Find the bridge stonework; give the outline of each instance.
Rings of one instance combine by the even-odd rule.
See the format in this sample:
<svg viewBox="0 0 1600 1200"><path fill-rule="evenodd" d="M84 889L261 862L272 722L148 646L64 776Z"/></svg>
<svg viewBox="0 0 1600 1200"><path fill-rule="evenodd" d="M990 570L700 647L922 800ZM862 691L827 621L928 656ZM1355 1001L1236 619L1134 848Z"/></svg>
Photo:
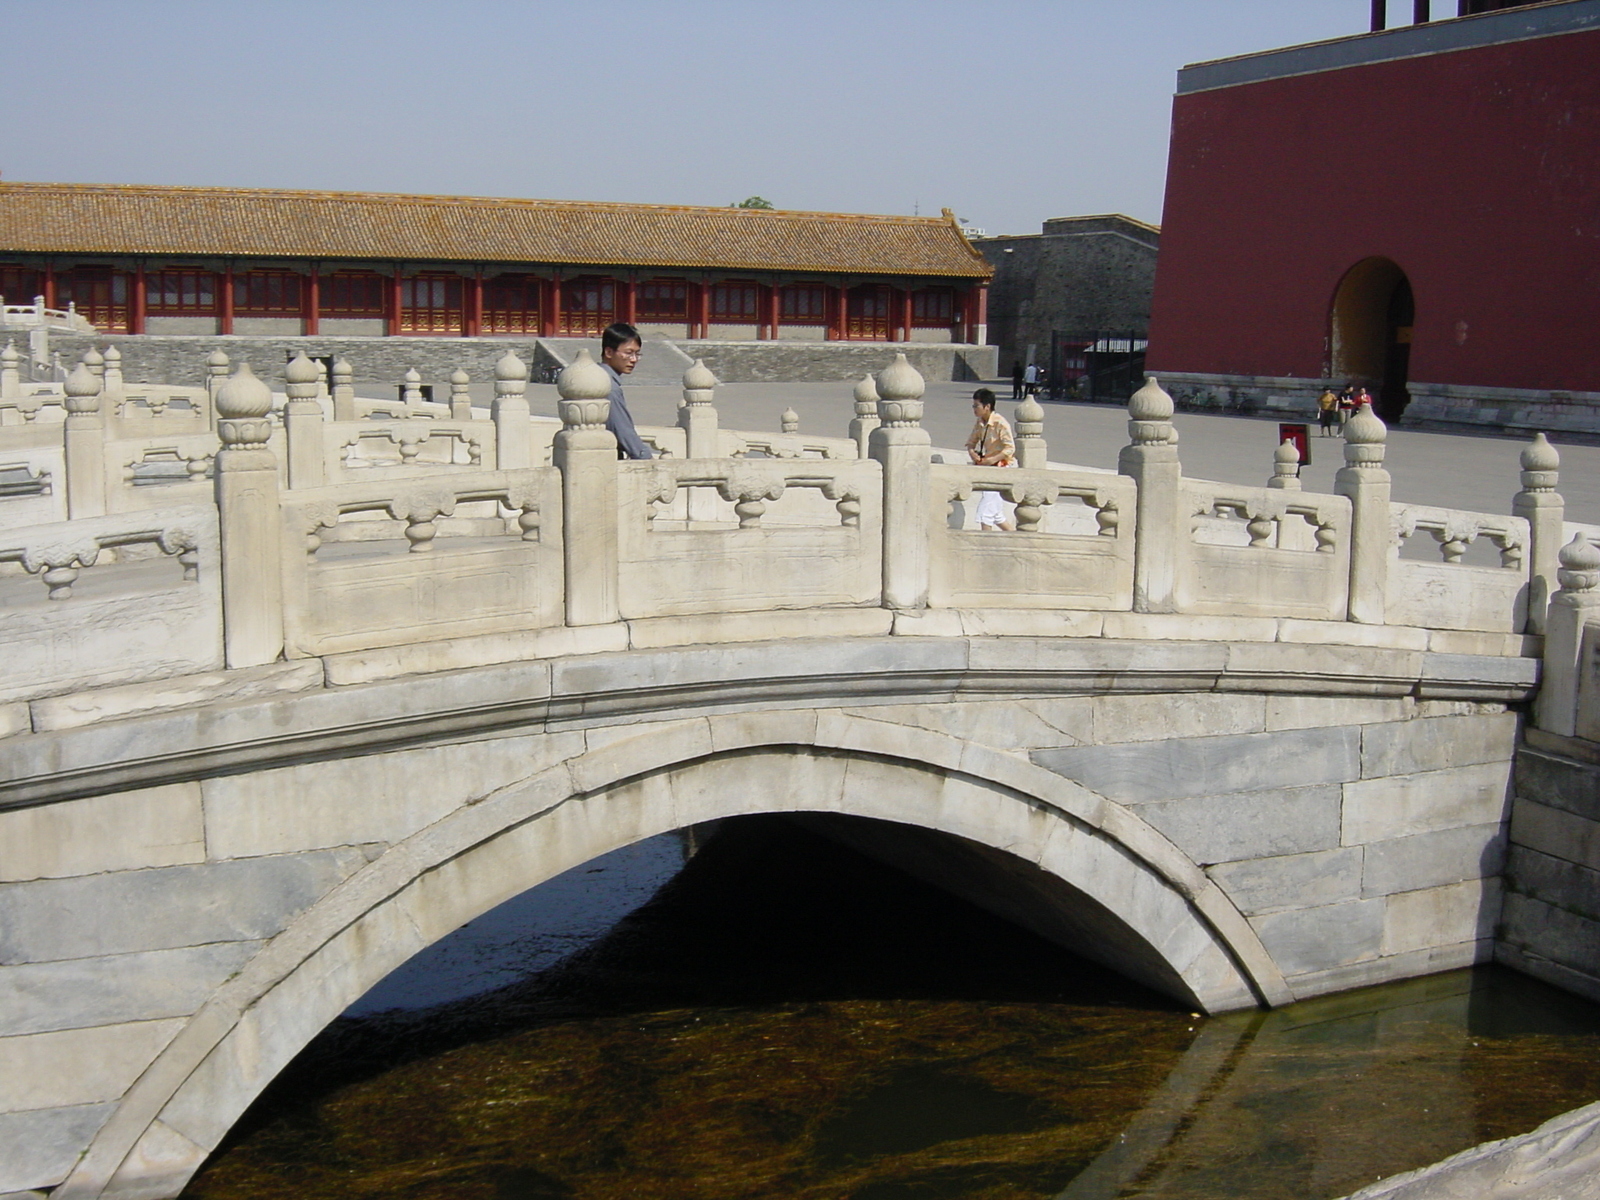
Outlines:
<svg viewBox="0 0 1600 1200"><path fill-rule="evenodd" d="M52 600L8 601L0 644L44 643L1 684L0 831L0 1193L49 1190L59 1200L174 1196L273 1075L346 1007L413 954L496 904L593 857L654 834L747 814L781 812L1210 1013L1261 1005L1493 959L1507 850L1554 840L1512 811L1512 772L1531 700L1546 754L1586 745L1594 710L1592 547L1582 533L1554 564L1561 526L1549 449L1530 452L1516 518L1389 505L1377 421L1355 427L1341 496L1219 486L1180 477L1165 397L1150 387L1135 401L1121 476L1047 465L1037 417L1021 413L1023 469L939 465L918 425L920 382L900 364L860 387L850 440L718 431L708 372L688 373L680 429L645 431L668 457L619 465L603 425L605 383L569 368L560 431L534 432L515 365L502 363L490 418L414 407L362 425L353 398L294 365L278 408L248 377L196 394L179 443L124 422L111 449L84 374L67 386L67 458L32 460L60 473L91 460L101 502L44 531L0 529L0 589L45 582ZM215 506L157 508L117 472L134 436L215 456ZM962 529L963 502L988 487L1017 504L1018 533ZM1416 528L1434 534L1444 560L1411 563L1390 551ZM359 467L339 452L373 434L399 450L395 461ZM1463 565L1463 548L1480 535L1499 551L1498 565ZM1599 975L1577 950L1562 959L1570 975ZM1530 933L1523 957L1561 956Z"/></svg>

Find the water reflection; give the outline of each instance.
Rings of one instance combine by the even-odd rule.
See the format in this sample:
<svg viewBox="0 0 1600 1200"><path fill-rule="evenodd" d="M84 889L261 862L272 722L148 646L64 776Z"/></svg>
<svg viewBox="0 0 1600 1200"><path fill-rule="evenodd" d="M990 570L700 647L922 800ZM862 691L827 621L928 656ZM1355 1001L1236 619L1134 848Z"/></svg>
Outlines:
<svg viewBox="0 0 1600 1200"><path fill-rule="evenodd" d="M781 819L729 821L655 897L582 949L546 966L610 914L634 907L684 858L679 842L658 840L588 877L583 921L559 903L544 932L517 930L536 975L501 985L515 954L490 955L492 969L474 986L468 965L506 914L478 924L473 955L449 946L367 998L360 1012L499 984L475 997L416 1010L347 1015L292 1065L188 1191L192 1196L440 1197L482 1200L609 1197L911 1200L915 1198L1332 1197L1487 1139L1511 1134L1600 1095L1600 1017L1593 1006L1508 974L1463 972L1261 1012L1204 1020L1014 927ZM621 886L602 904L593 881L611 878Z"/></svg>

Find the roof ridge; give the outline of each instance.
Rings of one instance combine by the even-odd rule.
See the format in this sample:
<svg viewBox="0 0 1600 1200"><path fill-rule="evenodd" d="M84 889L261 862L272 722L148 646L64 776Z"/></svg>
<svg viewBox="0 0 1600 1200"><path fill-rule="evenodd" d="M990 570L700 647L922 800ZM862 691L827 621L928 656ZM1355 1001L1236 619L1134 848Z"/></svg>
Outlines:
<svg viewBox="0 0 1600 1200"><path fill-rule="evenodd" d="M313 189L251 188L199 185L119 184L0 180L0 192L13 191L164 195L174 194L298 199L363 203L399 202L452 207L487 205L526 208L634 212L739 214L734 219L822 219L849 222L892 223L920 226L939 226L947 223L944 217L839 212L819 210L745 209L737 206L683 205L618 201L569 200L525 197L499 197Z"/></svg>

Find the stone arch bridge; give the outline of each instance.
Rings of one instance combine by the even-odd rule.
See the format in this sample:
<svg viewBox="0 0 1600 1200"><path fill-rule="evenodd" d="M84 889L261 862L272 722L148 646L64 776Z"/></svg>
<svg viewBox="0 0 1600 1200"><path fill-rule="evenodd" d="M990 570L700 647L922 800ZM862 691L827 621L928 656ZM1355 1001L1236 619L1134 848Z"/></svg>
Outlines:
<svg viewBox="0 0 1600 1200"><path fill-rule="evenodd" d="M850 438L719 431L706 372L690 371L678 428L646 431L663 457L619 464L604 426L607 380L581 361L562 378L562 424L531 419L515 359L500 364L497 406L487 415L414 405L376 420L299 360L278 399L247 372L184 395L141 394L82 367L61 391L55 443L34 435L32 517L0 528L0 633L11 667L0 693L0 1191L115 1198L175 1196L266 1083L333 1018L409 956L512 895L609 850L669 830L750 813L786 813L1201 1009L1217 1013L1540 950L1506 936L1506 882L1514 757L1535 737L1548 756L1594 743L1593 617L1600 558L1582 530L1565 548L1553 450L1531 447L1511 517L1391 504L1382 464L1383 426L1368 414L1351 421L1338 495L1299 493L1280 453L1272 487L1244 488L1182 478L1168 398L1152 383L1131 403L1130 443L1115 474L1049 463L1036 407L1020 411L1023 466L1006 470L939 463L919 425L921 381L901 361L858 387ZM978 490L997 490L1016 505L1017 533L977 533L966 510ZM34 417L0 426L0 448L49 428L33 395ZM1437 548L1431 560L1402 553L1419 529Z"/></svg>

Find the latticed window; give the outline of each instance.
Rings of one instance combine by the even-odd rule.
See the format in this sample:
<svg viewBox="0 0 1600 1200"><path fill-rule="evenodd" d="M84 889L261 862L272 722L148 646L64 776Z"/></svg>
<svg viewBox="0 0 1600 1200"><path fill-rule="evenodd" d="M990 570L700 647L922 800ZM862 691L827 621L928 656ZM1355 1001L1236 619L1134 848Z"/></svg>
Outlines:
<svg viewBox="0 0 1600 1200"><path fill-rule="evenodd" d="M889 334L891 301L890 288L880 285L864 285L850 290L847 298L846 321L846 337L851 339L872 340L886 340Z"/></svg>
<svg viewBox="0 0 1600 1200"><path fill-rule="evenodd" d="M635 318L640 321L686 321L688 317L688 286L686 282L657 280L639 284L636 289Z"/></svg>
<svg viewBox="0 0 1600 1200"><path fill-rule="evenodd" d="M570 336L599 336L607 326L615 321L616 286L614 280L596 277L582 277L564 281L561 287L561 328L563 333Z"/></svg>
<svg viewBox="0 0 1600 1200"><path fill-rule="evenodd" d="M199 270L168 269L147 273L146 278L146 310L149 315L214 315L217 311L217 281L214 273Z"/></svg>
<svg viewBox="0 0 1600 1200"><path fill-rule="evenodd" d="M713 286L710 303L710 320L715 323L752 324L758 320L760 287L753 283L720 283Z"/></svg>
<svg viewBox="0 0 1600 1200"><path fill-rule="evenodd" d="M955 301L953 288L927 288L914 292L912 297L913 315L913 325L917 327L949 327L954 323Z"/></svg>
<svg viewBox="0 0 1600 1200"><path fill-rule="evenodd" d="M299 316L302 310L302 277L296 273L284 271L254 271L234 277L234 308L236 313L243 315L270 316Z"/></svg>
<svg viewBox="0 0 1600 1200"><path fill-rule="evenodd" d="M453 275L422 275L401 279L401 298L400 330L405 333L436 333L459 334L462 328L464 283L461 277Z"/></svg>
<svg viewBox="0 0 1600 1200"><path fill-rule="evenodd" d="M526 334L537 335L540 331L540 281L537 277L525 275L502 275L484 281L484 310L482 318L482 329L485 334Z"/></svg>
<svg viewBox="0 0 1600 1200"><path fill-rule="evenodd" d="M11 265L0 265L0 295L8 305L31 305L43 292L43 273L35 269Z"/></svg>
<svg viewBox="0 0 1600 1200"><path fill-rule="evenodd" d="M319 298L319 307L323 315L338 317L383 317L386 313L385 294L386 278L373 272L336 272L322 280Z"/></svg>
<svg viewBox="0 0 1600 1200"><path fill-rule="evenodd" d="M827 323L827 307L828 289L822 286L800 285L790 285L781 290L781 319L783 323L801 325L821 325Z"/></svg>
<svg viewBox="0 0 1600 1200"><path fill-rule="evenodd" d="M71 303L77 311L98 328L110 332L126 332L129 328L130 275L107 267L85 266L76 268L64 274L58 281L58 303L63 307Z"/></svg>

